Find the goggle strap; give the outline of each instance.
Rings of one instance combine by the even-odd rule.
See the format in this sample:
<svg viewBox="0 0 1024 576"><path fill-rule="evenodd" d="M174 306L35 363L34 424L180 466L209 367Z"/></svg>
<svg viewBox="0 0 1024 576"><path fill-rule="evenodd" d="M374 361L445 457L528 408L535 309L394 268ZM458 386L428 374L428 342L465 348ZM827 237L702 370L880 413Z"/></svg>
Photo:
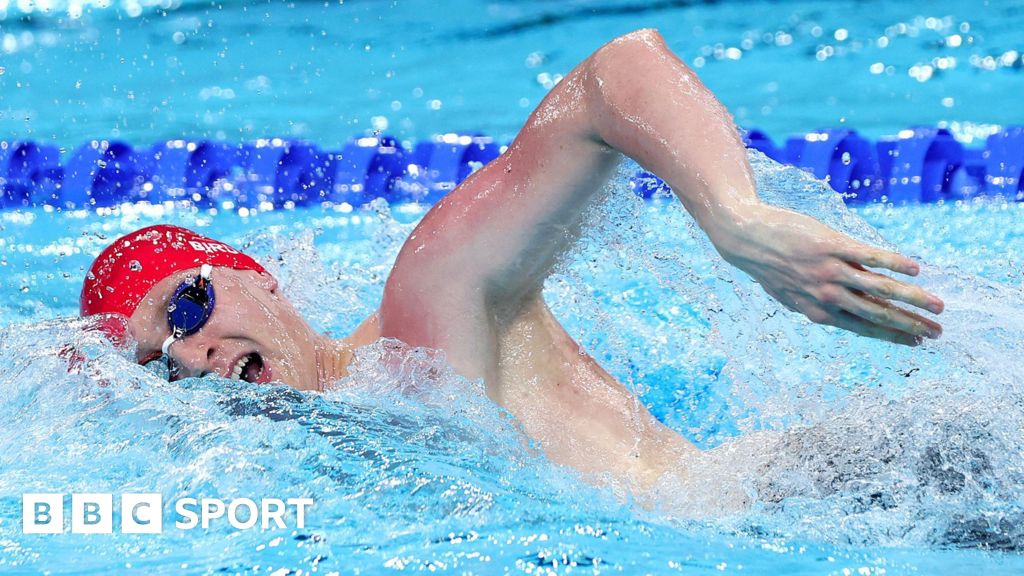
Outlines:
<svg viewBox="0 0 1024 576"><path fill-rule="evenodd" d="M172 334L167 337L163 343L161 349L164 356L169 356L169 348L178 338L177 334Z"/></svg>

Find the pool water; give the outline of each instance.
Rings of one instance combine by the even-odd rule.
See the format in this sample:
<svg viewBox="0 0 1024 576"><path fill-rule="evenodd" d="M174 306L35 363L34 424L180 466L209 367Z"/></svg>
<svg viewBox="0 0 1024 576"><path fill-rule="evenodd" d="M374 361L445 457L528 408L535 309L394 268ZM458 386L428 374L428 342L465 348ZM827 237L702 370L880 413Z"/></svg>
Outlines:
<svg viewBox="0 0 1024 576"><path fill-rule="evenodd" d="M1021 268L1013 263L1023 244L1019 204L981 203L968 205L847 210L833 192L801 172L754 157L763 195L770 201L799 208L866 240L895 243L929 265L921 276L947 303L944 339L911 351L811 325L773 303L758 287L722 263L682 210L666 200L646 203L629 194L626 175L616 178L610 198L591 214L592 231L545 288L548 299L580 341L638 393L660 419L705 448L719 447L695 465L696 482L665 478L660 507L636 507L544 460L474 382L466 381L426 353L385 341L360 352L352 374L323 396L208 377L169 385L109 347L71 317L83 267L116 234L159 220L188 225L246 248L266 263L304 314L321 329L343 334L371 311L400 244L425 207L376 203L351 213L307 211L261 213L254 217L184 211L153 214L129 207L110 214L5 213L0 339L0 391L5 428L0 440L1 567L68 573L136 568L149 573L302 573L418 571L465 573L698 573L722 570L758 573L952 573L979 564L992 573L1020 573L1023 451L1018 437L1024 417L1019 359L1024 338ZM158 491L167 503L182 497L314 497L305 529L236 532L225 525L153 535L23 535L19 526L21 492L106 492ZM716 517L708 485L735 482L756 497L750 512ZM74 376L58 353L72 343L91 360Z"/></svg>
<svg viewBox="0 0 1024 576"><path fill-rule="evenodd" d="M1024 10L1011 0L900 2L863 1L723 2L608 0L445 1L443 11L431 0L288 2L269 0L247 2L158 0L41 0L27 17L19 8L28 2L0 1L0 139L36 138L73 148L84 140L121 138L137 146L175 138L217 138L235 142L262 137L304 138L330 149L356 134L380 129L407 140L453 131L479 131L504 141L511 140L529 113L559 77L607 40L640 27L654 27L728 107L742 126L764 129L777 140L789 134L846 125L874 138L911 126L945 123L967 140L986 134L996 126L1022 122L1015 106L1024 83L1020 30L1024 23Z"/></svg>
<svg viewBox="0 0 1024 576"><path fill-rule="evenodd" d="M160 221L188 226L247 250L265 264L314 327L341 336L374 310L396 251L428 206L374 202L364 206L238 214L128 205L100 213L30 209L0 214L0 572L66 574L135 571L148 574L553 573L1018 574L1024 571L1024 389L1024 273L1022 204L995 199L927 206L867 206L851 211L824 184L754 154L760 193L770 202L799 209L861 239L897 248L924 263L921 281L946 300L943 339L912 350L866 340L800 320L722 262L683 210L665 197L644 203L628 191L629 166L611 184L608 199L589 214L590 231L546 285L546 297L572 334L664 422L710 452L690 465L693 479L664 478L658 507L638 506L547 461L475 382L465 381L429 353L384 341L359 352L352 375L322 395L209 378L167 384L106 344L87 323L75 319L81 279L93 257L117 235ZM452 130L479 130L507 140L560 74L606 39L637 27L655 25L745 124L776 135L846 123L873 137L919 123L946 123L966 142L1014 121L1022 78L1015 48L1024 14L1014 3L808 3L453 2L443 13L427 2L121 4L70 17L64 7L28 17L0 0L0 136L54 141L70 148L87 138L122 138L141 146L166 138L295 136L333 147L355 133L378 129L409 140ZM313 497L305 529L235 531L223 523L191 531L167 529L161 535L31 535L21 533L21 494L28 492L160 492L165 503L184 497ZM732 486L751 494L752 508L739 514L716 514L714 487ZM69 374L68 345L88 357Z"/></svg>

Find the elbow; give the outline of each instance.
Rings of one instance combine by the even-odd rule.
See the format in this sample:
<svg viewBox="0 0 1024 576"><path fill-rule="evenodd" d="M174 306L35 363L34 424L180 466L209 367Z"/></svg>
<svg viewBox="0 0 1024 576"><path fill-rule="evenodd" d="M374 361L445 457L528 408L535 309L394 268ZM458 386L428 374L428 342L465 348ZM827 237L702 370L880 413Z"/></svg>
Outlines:
<svg viewBox="0 0 1024 576"><path fill-rule="evenodd" d="M599 49L587 60L584 81L587 106L596 139L607 144L609 131L614 129L621 119L640 115L647 108L652 105L651 101L664 95L662 88L669 79L679 75L693 75L691 71L670 51L661 35L655 29L640 29L616 38Z"/></svg>
<svg viewBox="0 0 1024 576"><path fill-rule="evenodd" d="M642 70L665 59L673 56L660 33L655 29L648 28L636 30L616 38L606 44L597 50L591 58L591 71L599 75L616 74L635 74L638 69Z"/></svg>
<svg viewBox="0 0 1024 576"><path fill-rule="evenodd" d="M664 39L658 30L653 28L641 28L620 36L609 42L604 48L626 47L633 46L663 50L667 49L665 43Z"/></svg>
<svg viewBox="0 0 1024 576"><path fill-rule="evenodd" d="M621 36L604 45L589 58L587 64L587 73L589 93L605 102L633 98L639 93L655 89L667 80L681 74L696 79L695 75L668 47L663 37L654 29L641 29Z"/></svg>

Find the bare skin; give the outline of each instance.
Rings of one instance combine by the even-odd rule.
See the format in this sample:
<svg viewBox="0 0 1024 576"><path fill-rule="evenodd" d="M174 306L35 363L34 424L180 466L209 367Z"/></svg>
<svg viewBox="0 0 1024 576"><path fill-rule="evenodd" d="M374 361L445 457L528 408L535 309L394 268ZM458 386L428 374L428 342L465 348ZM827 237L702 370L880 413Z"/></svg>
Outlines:
<svg viewBox="0 0 1024 576"><path fill-rule="evenodd" d="M217 309L202 331L175 343L170 351L188 377L212 371L229 378L232 364L242 354L258 352L273 379L301 389L321 389L345 376L354 349L385 337L444 351L448 362L465 377L484 380L488 396L510 412L553 461L576 468L588 476L612 479L640 495L668 470L687 476L679 464L700 451L661 423L570 337L542 300L543 281L581 233L582 217L625 154L665 179L726 260L746 272L783 305L819 323L833 325L867 336L907 345L941 335L939 323L893 304L899 302L940 314L943 301L919 287L869 270L875 268L916 276L918 265L906 257L859 243L806 216L759 202L746 152L729 115L691 70L670 52L656 31L640 30L610 42L578 66L546 96L506 153L477 172L430 210L405 243L389 277L379 310L346 339L334 341L315 333L280 293L273 278L250 271L214 269ZM166 303L175 286L193 270L167 278L153 289L130 320L143 359L159 348L166 335Z"/></svg>

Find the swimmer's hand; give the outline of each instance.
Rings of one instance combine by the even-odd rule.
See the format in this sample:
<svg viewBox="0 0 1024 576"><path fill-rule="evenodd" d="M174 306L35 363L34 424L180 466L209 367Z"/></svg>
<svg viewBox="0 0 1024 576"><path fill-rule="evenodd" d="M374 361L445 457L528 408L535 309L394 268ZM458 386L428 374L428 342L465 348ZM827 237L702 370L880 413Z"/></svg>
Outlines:
<svg viewBox="0 0 1024 576"><path fill-rule="evenodd" d="M868 270L868 268L885 269L911 276L919 274L919 266L908 257L864 244L832 229L808 216L758 202L745 207L741 215L724 225L706 228L719 251L726 260L751 276L769 294L789 309L803 314L815 323L832 325L866 336L911 346L920 344L924 338L938 338L943 330L937 322L893 304L898 301L938 314L945 308L942 300L918 286Z"/></svg>

